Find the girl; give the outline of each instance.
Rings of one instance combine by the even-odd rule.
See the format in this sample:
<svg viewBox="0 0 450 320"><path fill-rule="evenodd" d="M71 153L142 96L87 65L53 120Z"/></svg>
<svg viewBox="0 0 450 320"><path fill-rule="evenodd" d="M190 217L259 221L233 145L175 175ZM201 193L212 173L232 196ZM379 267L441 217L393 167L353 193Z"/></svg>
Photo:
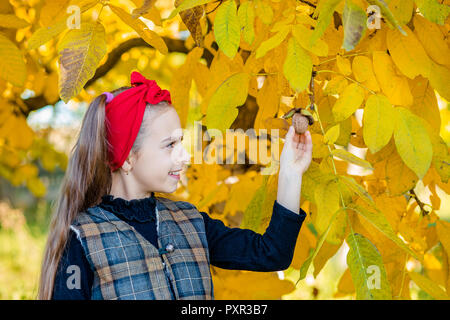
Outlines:
<svg viewBox="0 0 450 320"><path fill-rule="evenodd" d="M52 220L43 260L38 299L215 299L209 264L227 269L262 271L276 271L288 268L292 260L298 234L306 214L300 207L302 175L309 167L312 156L312 143L309 131L298 136L290 125L280 159L277 199L274 203L271 221L264 235L245 229L226 227L222 221L210 218L207 213L198 211L194 205L183 201L173 201L163 197L155 197L154 192L171 193L176 190L180 173L189 162L190 157L182 145L180 120L171 102L170 93L135 71L131 75L131 87L122 87L110 93L105 92L94 99L84 117L78 139L73 149L61 188L56 210Z"/></svg>

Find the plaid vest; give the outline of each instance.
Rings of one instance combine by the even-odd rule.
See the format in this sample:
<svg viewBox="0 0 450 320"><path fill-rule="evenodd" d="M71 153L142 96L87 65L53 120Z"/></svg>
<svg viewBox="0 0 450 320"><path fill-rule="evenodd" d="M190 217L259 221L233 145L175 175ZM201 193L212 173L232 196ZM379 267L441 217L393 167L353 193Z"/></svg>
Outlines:
<svg viewBox="0 0 450 320"><path fill-rule="evenodd" d="M94 281L92 289L91 299L166 300L178 299L183 300L207 300L214 299L212 278L211 278L208 247L203 218L194 206L188 202L171 200L166 198L156 197L156 208L158 243L159 249L148 241L131 226L118 218L111 212L97 206L89 208L84 212L80 213L71 226L78 236L94 274Z"/></svg>

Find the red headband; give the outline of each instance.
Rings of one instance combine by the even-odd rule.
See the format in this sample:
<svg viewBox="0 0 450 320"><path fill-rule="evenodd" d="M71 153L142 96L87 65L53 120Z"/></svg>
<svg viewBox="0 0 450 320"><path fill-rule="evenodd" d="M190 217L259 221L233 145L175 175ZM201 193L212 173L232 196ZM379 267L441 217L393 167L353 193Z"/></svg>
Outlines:
<svg viewBox="0 0 450 320"><path fill-rule="evenodd" d="M157 104L162 101L166 101L172 104L169 90L161 90L156 81L147 79L138 72L135 71L131 73L131 82L132 88L126 90L119 94L106 104L106 117L107 139L110 145L109 153L110 161L109 165L112 172L121 167L128 156L139 131L142 121L147 103L153 104Z"/></svg>

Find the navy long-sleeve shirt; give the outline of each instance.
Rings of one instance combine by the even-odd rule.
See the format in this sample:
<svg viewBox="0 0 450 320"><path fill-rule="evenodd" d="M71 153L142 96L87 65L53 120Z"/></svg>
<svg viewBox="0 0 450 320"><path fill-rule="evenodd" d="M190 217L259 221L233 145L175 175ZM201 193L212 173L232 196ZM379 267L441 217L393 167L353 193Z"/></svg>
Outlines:
<svg viewBox="0 0 450 320"><path fill-rule="evenodd" d="M259 271L275 271L287 269L292 260L299 231L307 213L300 207L300 215L284 207L275 201L273 207L272 217L268 227L263 235L248 229L232 228L225 226L221 220L210 218L206 212L200 212L204 220L211 265L225 269ZM52 299L57 300L81 300L90 299L94 276L94 272L88 262L80 242L71 229L68 241L58 267ZM154 192L150 197L141 199L127 200L120 198L115 198L111 195L102 196L102 202L98 205L112 212L119 218L132 226L145 238L157 248L156 217ZM69 277L73 275L74 265L79 267L81 279L79 288L67 285Z"/></svg>

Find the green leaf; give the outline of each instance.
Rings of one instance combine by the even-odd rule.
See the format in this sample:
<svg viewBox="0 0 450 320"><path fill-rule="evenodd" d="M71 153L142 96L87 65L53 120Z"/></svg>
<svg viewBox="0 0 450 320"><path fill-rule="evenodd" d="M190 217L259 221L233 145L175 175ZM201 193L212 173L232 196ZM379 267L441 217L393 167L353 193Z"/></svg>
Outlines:
<svg viewBox="0 0 450 320"><path fill-rule="evenodd" d="M381 255L375 246L366 238L360 234L356 233L353 233L348 236L346 240L349 246L349 250L347 256L347 263L356 291L356 299L361 300L388 300L392 299L391 289L387 278L386 271L384 267Z"/></svg>
<svg viewBox="0 0 450 320"><path fill-rule="evenodd" d="M363 36L367 27L367 17L365 11L355 4L350 0L346 0L343 15L344 38L342 47L347 51L353 50Z"/></svg>
<svg viewBox="0 0 450 320"><path fill-rule="evenodd" d="M240 41L240 29L239 20L237 14L237 9L236 4L234 0L228 0L221 5L217 11L214 21L214 33L215 39L220 49L231 59L233 59L237 52L239 47Z"/></svg>
<svg viewBox="0 0 450 320"><path fill-rule="evenodd" d="M432 145L426 129L419 118L409 110L403 107L395 107L395 119L394 138L397 150L404 163L422 179L428 170L431 164L433 153Z"/></svg>
<svg viewBox="0 0 450 320"><path fill-rule="evenodd" d="M436 0L415 0L415 2L420 11L423 15L426 18L430 21L436 23L443 26L447 17L450 12L450 6L440 3Z"/></svg>
<svg viewBox="0 0 450 320"><path fill-rule="evenodd" d="M249 75L246 73L235 73L229 77L216 89L209 102L206 117L206 125L208 129L220 129L224 135L227 129L229 128L236 118L238 114L236 107L244 104L248 94L248 87L250 79Z"/></svg>
<svg viewBox="0 0 450 320"><path fill-rule="evenodd" d="M334 12L337 6L342 0L322 0L316 8L314 12L314 17L318 17L317 24L312 35L310 39L310 45L312 46L318 38L322 36L329 25Z"/></svg>
<svg viewBox="0 0 450 320"><path fill-rule="evenodd" d="M305 90L310 82L311 77L312 73L312 61L310 55L302 48L294 37L291 37L288 42L288 50L287 55L285 61L283 65L283 72L291 87L298 92Z"/></svg>
<svg viewBox="0 0 450 320"><path fill-rule="evenodd" d="M241 4L238 9L238 17L241 29L242 29L244 41L248 43L248 44L252 44L255 38L254 24L255 14L253 6L249 5L251 4L250 0Z"/></svg>
<svg viewBox="0 0 450 320"><path fill-rule="evenodd" d="M363 116L363 138L365 143L371 152L372 153L376 153L389 143L393 133L395 124L392 120L394 116L394 109L387 97L381 94L375 94L377 95L372 95L367 99Z"/></svg>

